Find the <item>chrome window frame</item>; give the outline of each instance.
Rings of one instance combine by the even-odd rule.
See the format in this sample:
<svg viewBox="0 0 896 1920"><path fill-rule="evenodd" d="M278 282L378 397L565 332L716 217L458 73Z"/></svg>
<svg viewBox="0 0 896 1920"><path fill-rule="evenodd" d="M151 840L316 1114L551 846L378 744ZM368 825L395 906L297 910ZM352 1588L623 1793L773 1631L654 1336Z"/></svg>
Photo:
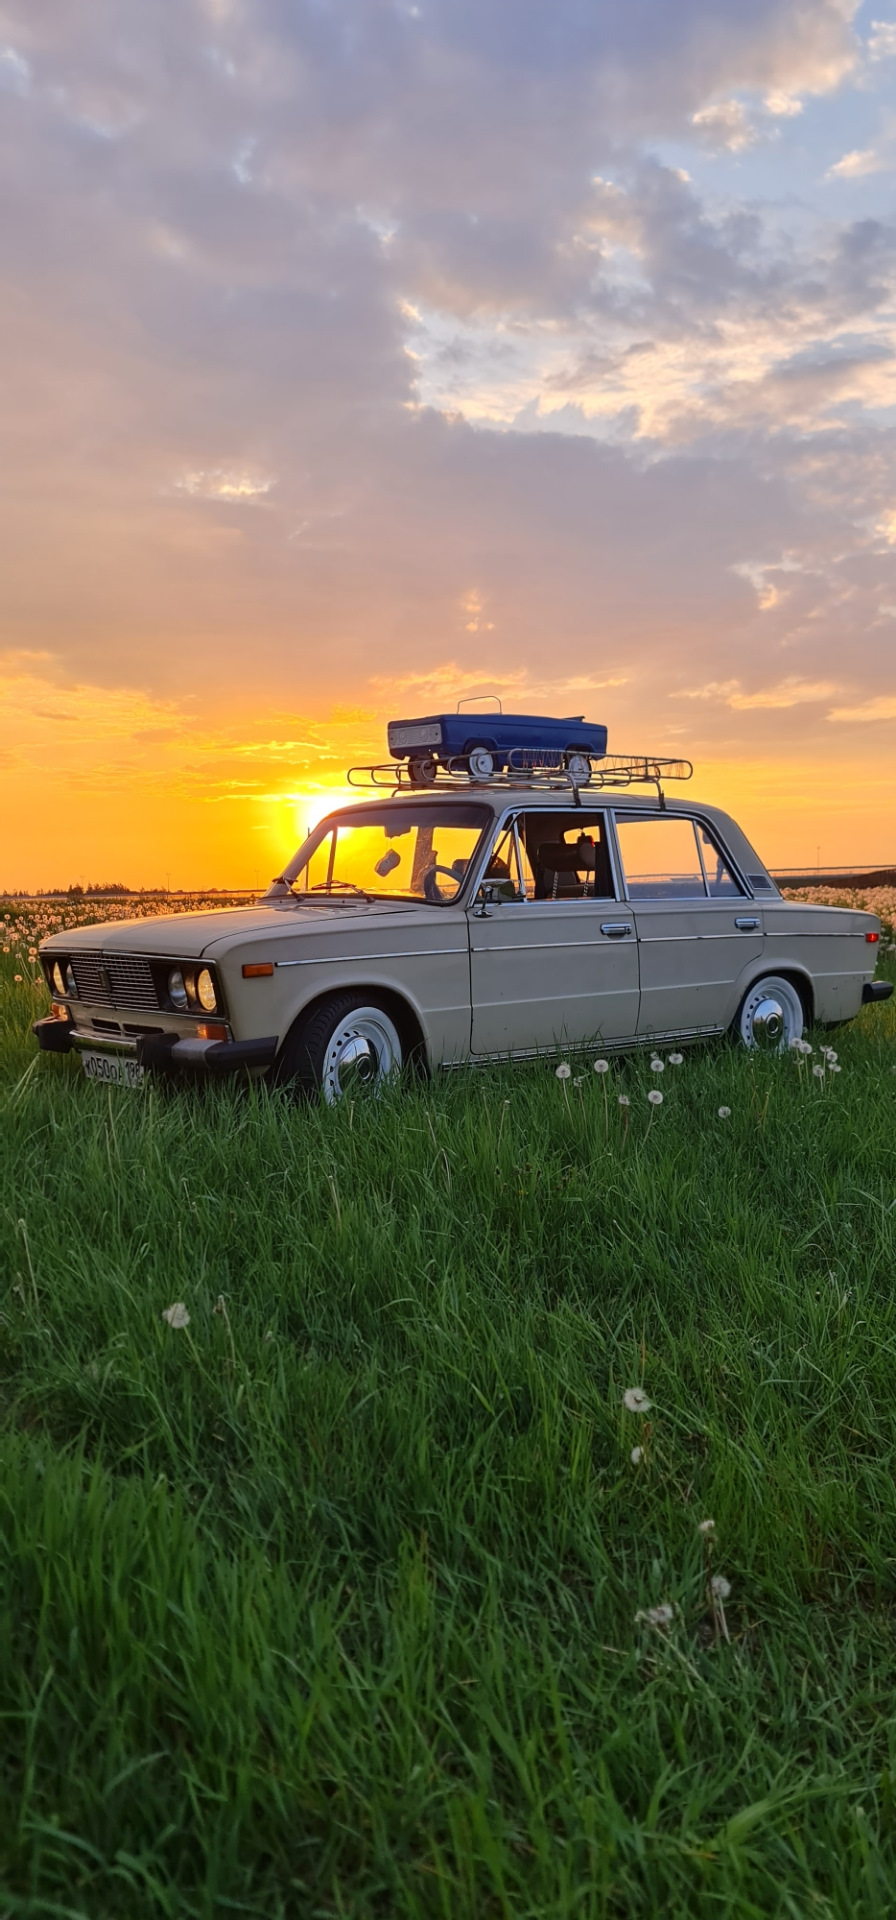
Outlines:
<svg viewBox="0 0 896 1920"><path fill-rule="evenodd" d="M523 876L522 849L519 832L519 819L536 813L548 819L573 809L540 805L534 797L532 801L524 801L507 808L496 820L495 832L485 856L480 864L480 873L473 895L474 900L483 881L484 872L497 844L508 828L512 828L517 852L519 876ZM614 891L612 898L614 904L626 904L627 896L621 892L621 864L612 821L612 808L607 804L588 804L583 802L577 811L600 817L603 823L611 875ZM606 906L609 896L586 896L581 902L563 901L530 901L524 892L515 901L504 900L495 904L532 906L581 905Z"/></svg>

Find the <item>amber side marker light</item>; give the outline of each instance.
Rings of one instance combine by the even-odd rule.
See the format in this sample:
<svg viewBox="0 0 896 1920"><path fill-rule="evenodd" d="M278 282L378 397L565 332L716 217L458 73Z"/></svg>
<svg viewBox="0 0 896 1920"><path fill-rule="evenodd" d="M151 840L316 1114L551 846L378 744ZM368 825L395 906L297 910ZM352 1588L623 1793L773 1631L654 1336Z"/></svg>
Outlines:
<svg viewBox="0 0 896 1920"><path fill-rule="evenodd" d="M249 963L242 966L242 976L246 979L273 976L274 966L272 962Z"/></svg>
<svg viewBox="0 0 896 1920"><path fill-rule="evenodd" d="M197 1025L197 1036L202 1039L209 1040L227 1040L227 1028L223 1023L204 1022Z"/></svg>
<svg viewBox="0 0 896 1920"><path fill-rule="evenodd" d="M880 937L879 932L871 931L867 931L865 937L866 943L878 943Z"/></svg>

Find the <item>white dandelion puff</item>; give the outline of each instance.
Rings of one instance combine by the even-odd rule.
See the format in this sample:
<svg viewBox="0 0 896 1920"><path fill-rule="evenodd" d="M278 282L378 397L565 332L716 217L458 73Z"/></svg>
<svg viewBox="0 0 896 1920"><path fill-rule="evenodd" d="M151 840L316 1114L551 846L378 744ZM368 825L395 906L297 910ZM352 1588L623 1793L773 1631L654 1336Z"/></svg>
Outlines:
<svg viewBox="0 0 896 1920"><path fill-rule="evenodd" d="M836 1062L830 1063L829 1061L829 1072L833 1074L838 1074L842 1071L840 1064Z"/></svg>
<svg viewBox="0 0 896 1920"><path fill-rule="evenodd" d="M629 1096L621 1093L618 1097L618 1104L623 1108L629 1108L631 1103Z"/></svg>
<svg viewBox="0 0 896 1920"><path fill-rule="evenodd" d="M669 1064L676 1066L683 1064L684 1056L679 1052L673 1052L668 1057Z"/></svg>
<svg viewBox="0 0 896 1920"><path fill-rule="evenodd" d="M731 1583L724 1575L714 1575L711 1581L711 1592L713 1598L723 1602L728 1599L731 1593Z"/></svg>
<svg viewBox="0 0 896 1920"><path fill-rule="evenodd" d="M609 1063L606 1059L600 1058L593 1063L593 1069L596 1074L603 1075L609 1071Z"/></svg>
<svg viewBox="0 0 896 1920"><path fill-rule="evenodd" d="M698 1524L698 1531L703 1535L711 1535L715 1530L716 1521L712 1518L706 1518Z"/></svg>
<svg viewBox="0 0 896 1920"><path fill-rule="evenodd" d="M559 1080L564 1081L571 1077L571 1068L568 1062L561 1062L555 1070L556 1076Z"/></svg>
<svg viewBox="0 0 896 1920"><path fill-rule="evenodd" d="M823 1078L825 1074L825 1065L817 1063L813 1065L812 1071L813 1076L819 1079Z"/></svg>
<svg viewBox="0 0 896 1920"><path fill-rule="evenodd" d="M724 1120L731 1117L731 1109L724 1105L719 1107L718 1112L718 1117Z"/></svg>
<svg viewBox="0 0 896 1920"><path fill-rule="evenodd" d="M653 1058L651 1061L651 1070L655 1073L661 1073L665 1071L665 1062L659 1058Z"/></svg>
<svg viewBox="0 0 896 1920"><path fill-rule="evenodd" d="M674 1618L674 1607L668 1603L662 1603L657 1606L646 1609L640 1609L636 1612L635 1621L642 1622L659 1627L670 1625Z"/></svg>
<svg viewBox="0 0 896 1920"><path fill-rule="evenodd" d="M663 1102L663 1095L661 1091L657 1089L651 1089L647 1095L648 1102L653 1106L657 1106Z"/></svg>
<svg viewBox="0 0 896 1920"><path fill-rule="evenodd" d="M627 1410L635 1413L644 1414L651 1409L652 1403L643 1388L635 1386L626 1390L623 1395L623 1403Z"/></svg>
<svg viewBox="0 0 896 1920"><path fill-rule="evenodd" d="M644 1449L640 1446L636 1446L631 1450L630 1459L632 1464L636 1466L641 1462L644 1454Z"/></svg>
<svg viewBox="0 0 896 1920"><path fill-rule="evenodd" d="M174 1329L185 1329L190 1323L190 1316L185 1303L177 1301L162 1311L160 1316Z"/></svg>

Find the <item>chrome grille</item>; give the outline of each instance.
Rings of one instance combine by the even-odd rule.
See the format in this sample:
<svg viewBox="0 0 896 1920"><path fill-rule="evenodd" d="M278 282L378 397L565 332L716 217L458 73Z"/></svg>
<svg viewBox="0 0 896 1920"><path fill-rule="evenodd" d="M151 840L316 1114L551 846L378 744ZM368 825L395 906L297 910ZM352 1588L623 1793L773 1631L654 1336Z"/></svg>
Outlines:
<svg viewBox="0 0 896 1920"><path fill-rule="evenodd" d="M142 957L95 952L73 953L71 957L79 998L85 1003L127 1010L158 1010L159 1002L149 962Z"/></svg>

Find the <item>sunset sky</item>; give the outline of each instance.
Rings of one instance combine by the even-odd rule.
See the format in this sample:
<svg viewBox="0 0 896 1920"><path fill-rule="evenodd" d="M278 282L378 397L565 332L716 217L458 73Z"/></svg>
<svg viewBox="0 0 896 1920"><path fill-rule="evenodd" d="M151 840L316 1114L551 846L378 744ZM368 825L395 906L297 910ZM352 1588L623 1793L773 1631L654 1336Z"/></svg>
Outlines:
<svg viewBox="0 0 896 1920"><path fill-rule="evenodd" d="M2 511L0 515L0 885L19 888L120 879L131 885L263 884L330 801L351 761L383 757L387 717L452 709L460 695L495 689L513 711L582 712L610 727L610 748L690 755L696 795L732 808L771 864L896 860L896 10L838 0L201 0L0 0Z"/></svg>

